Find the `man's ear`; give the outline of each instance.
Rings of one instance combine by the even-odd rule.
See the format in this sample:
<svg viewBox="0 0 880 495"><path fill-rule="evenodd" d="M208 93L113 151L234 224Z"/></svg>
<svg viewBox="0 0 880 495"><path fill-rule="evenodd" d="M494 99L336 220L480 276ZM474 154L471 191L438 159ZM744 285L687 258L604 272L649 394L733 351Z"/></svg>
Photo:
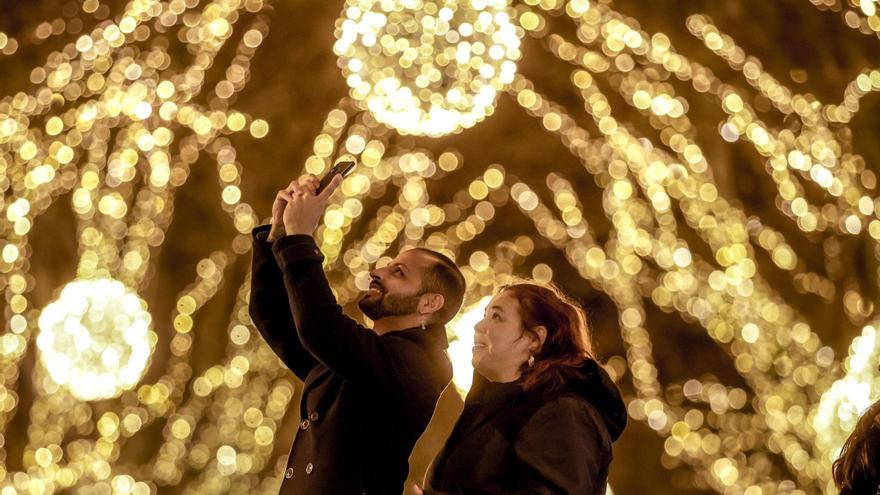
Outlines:
<svg viewBox="0 0 880 495"><path fill-rule="evenodd" d="M442 294L434 293L425 293L420 296L418 307L419 314L429 314L437 312L444 306L445 300L444 296Z"/></svg>
<svg viewBox="0 0 880 495"><path fill-rule="evenodd" d="M534 334L532 334L532 342L530 345L529 349L533 354L537 354L540 350L546 340L547 334L547 330L545 326L541 325L534 328L533 330Z"/></svg>

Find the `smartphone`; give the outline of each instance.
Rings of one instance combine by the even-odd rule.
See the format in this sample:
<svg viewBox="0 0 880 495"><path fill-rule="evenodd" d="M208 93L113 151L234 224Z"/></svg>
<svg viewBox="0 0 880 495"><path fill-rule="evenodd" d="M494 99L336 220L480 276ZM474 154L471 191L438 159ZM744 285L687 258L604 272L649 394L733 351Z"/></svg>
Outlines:
<svg viewBox="0 0 880 495"><path fill-rule="evenodd" d="M332 180L335 175L340 174L345 178L352 171L356 163L355 161L349 160L344 160L337 163L321 178L315 194L320 194L324 189Z"/></svg>

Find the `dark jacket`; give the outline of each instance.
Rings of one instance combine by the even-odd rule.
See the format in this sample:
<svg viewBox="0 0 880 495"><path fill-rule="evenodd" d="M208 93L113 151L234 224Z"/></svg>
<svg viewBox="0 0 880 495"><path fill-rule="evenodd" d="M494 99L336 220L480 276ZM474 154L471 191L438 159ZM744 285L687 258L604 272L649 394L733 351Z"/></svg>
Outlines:
<svg viewBox="0 0 880 495"><path fill-rule="evenodd" d="M440 394L452 378L451 365L445 351L447 341L444 327L439 325L393 331L380 336L344 315L331 290L322 268L323 257L311 236L286 236L273 243L267 242L268 226L254 229L252 284L249 310L254 323L272 349L304 384L300 408L301 423L291 449L280 493L318 495L401 494L408 470L408 458L415 443L429 422Z"/></svg>
<svg viewBox="0 0 880 495"><path fill-rule="evenodd" d="M520 382L492 383L476 373L462 413L443 449L434 462L428 476L427 494L484 495L517 494L604 495L612 453L611 444L621 435L626 423L626 410L617 388L604 370L594 360L588 360L581 370L582 378L568 382L564 388L557 391L539 390L524 392Z"/></svg>

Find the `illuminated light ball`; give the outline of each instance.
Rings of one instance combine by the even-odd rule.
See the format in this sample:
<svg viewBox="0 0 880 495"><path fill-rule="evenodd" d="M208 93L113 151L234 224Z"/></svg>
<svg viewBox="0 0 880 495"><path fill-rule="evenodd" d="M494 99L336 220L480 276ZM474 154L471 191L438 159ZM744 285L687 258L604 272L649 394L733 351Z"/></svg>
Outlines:
<svg viewBox="0 0 880 495"><path fill-rule="evenodd" d="M75 280L64 287L58 299L45 307L39 318L39 333L36 342L40 352L40 361L55 383L68 389L72 395L84 401L114 398L135 385L142 376L156 343L156 334L151 331L151 316L147 310L147 304L137 294L120 282L112 279Z"/></svg>
<svg viewBox="0 0 880 495"><path fill-rule="evenodd" d="M510 8L509 0L439 0L434 2L419 0L347 0L343 15L337 22L335 51L352 96L362 108L369 110L376 119L402 133L438 137L472 127L493 113L496 96L515 79L523 29L510 20L517 14Z"/></svg>

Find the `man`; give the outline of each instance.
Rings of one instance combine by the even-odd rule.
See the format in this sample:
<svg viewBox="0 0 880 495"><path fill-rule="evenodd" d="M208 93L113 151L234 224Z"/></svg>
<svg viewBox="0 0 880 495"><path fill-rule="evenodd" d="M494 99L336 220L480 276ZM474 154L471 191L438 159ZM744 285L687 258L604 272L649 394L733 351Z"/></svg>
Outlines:
<svg viewBox="0 0 880 495"><path fill-rule="evenodd" d="M375 324L369 330L344 314L332 293L322 268L323 257L312 236L323 214L328 199L343 179L337 175L326 189L316 196L318 181L314 176L307 176L279 192L273 205L272 225L255 228L250 315L266 341L304 385L300 408L301 422L289 456L280 492L285 495L301 494L318 495L396 495L402 493L412 447L429 422L440 394L452 378L451 364L445 352L447 341L444 325L459 311L465 287L464 279L454 263L439 253L419 248L402 252L389 265L372 271L369 289L359 301L359 307Z"/></svg>

